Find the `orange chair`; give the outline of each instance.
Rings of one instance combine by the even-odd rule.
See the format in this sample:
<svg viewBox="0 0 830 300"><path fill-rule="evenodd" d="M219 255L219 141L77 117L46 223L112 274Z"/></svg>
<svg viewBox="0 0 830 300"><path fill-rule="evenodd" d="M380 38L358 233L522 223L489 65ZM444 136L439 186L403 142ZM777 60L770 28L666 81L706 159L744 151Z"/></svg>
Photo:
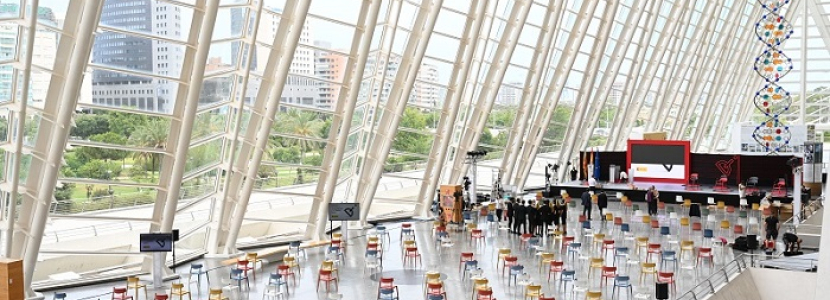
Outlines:
<svg viewBox="0 0 830 300"><path fill-rule="evenodd" d="M434 283L428 283L426 293L427 297L430 295L440 295L444 297L445 300L447 296L447 295L441 282L436 282Z"/></svg>
<svg viewBox="0 0 830 300"><path fill-rule="evenodd" d="M493 290L488 287L487 289L479 290L478 291L477 295L476 300L495 300L495 298L493 296Z"/></svg>
<svg viewBox="0 0 830 300"><path fill-rule="evenodd" d="M564 251L570 243L574 242L575 241L575 237L573 236L566 236L562 237L562 243L560 251Z"/></svg>
<svg viewBox="0 0 830 300"><path fill-rule="evenodd" d="M463 266L466 261L470 261L474 260L474 253L470 252L462 252L460 256L459 271L460 272Z"/></svg>
<svg viewBox="0 0 830 300"><path fill-rule="evenodd" d="M603 240L602 244L603 256L606 256L608 251L611 251L613 254L615 247L615 240L611 239L607 240Z"/></svg>
<svg viewBox="0 0 830 300"><path fill-rule="evenodd" d="M127 288L113 288L113 291L111 295L111 300L125 300L129 299L130 300L134 299L133 296L128 296L127 293Z"/></svg>
<svg viewBox="0 0 830 300"><path fill-rule="evenodd" d="M484 235L482 230L480 229L473 229L470 234L471 242L475 241L478 242L480 241L483 244L485 244L485 235Z"/></svg>
<svg viewBox="0 0 830 300"><path fill-rule="evenodd" d="M646 257L646 262L650 262L650 257L653 255L657 255L655 256L659 257L662 251L661 246L661 244L657 243L650 243L648 245Z"/></svg>
<svg viewBox="0 0 830 300"><path fill-rule="evenodd" d="M517 256L509 255L511 256L507 256L504 258L504 262L502 268L502 274L504 277L505 271L505 270L510 269L510 267L518 265L518 258Z"/></svg>
<svg viewBox="0 0 830 300"><path fill-rule="evenodd" d="M242 270L246 277L248 276L248 271L250 270L252 271L254 280L256 280L255 269L252 265L252 263L246 258L239 258L237 261L237 269Z"/></svg>
<svg viewBox="0 0 830 300"><path fill-rule="evenodd" d="M701 260L709 260L710 265L710 269L714 267L714 255L712 251L712 248L704 247L700 247L698 250L697 260L696 263L696 267L700 265Z"/></svg>
<svg viewBox="0 0 830 300"><path fill-rule="evenodd" d="M338 280L336 276L334 276L331 270L320 270L319 272L317 284L317 289L319 292L319 286L321 281L326 283L326 291L329 291L331 282L334 282L336 288L339 289L338 284Z"/></svg>
<svg viewBox="0 0 830 300"><path fill-rule="evenodd" d="M700 189L699 178L699 174L697 173L691 173L689 178L689 182L686 187L687 190L698 190Z"/></svg>
<svg viewBox="0 0 830 300"><path fill-rule="evenodd" d="M168 300L169 298L169 296L165 294L155 294L154 299L155 300Z"/></svg>

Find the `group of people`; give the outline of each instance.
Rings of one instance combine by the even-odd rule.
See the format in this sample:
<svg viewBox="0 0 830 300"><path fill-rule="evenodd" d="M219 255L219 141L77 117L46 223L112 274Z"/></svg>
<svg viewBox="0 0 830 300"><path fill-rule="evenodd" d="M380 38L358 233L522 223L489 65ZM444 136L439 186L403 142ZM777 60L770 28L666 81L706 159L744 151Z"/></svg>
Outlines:
<svg viewBox="0 0 830 300"><path fill-rule="evenodd" d="M593 196L596 196L596 203L598 207L598 212L601 214L603 210L607 208L608 204L608 198L604 190L600 189L595 186L591 186L588 190L584 191L581 196L581 201L583 206L583 210L582 215L586 217L588 220L592 220L592 210L594 201Z"/></svg>
<svg viewBox="0 0 830 300"><path fill-rule="evenodd" d="M548 234L548 228L553 225L557 231L566 231L567 207L563 198L557 198L551 201L547 199L537 200L525 200L507 201L505 202L508 225L512 233L517 234L531 234L539 236Z"/></svg>

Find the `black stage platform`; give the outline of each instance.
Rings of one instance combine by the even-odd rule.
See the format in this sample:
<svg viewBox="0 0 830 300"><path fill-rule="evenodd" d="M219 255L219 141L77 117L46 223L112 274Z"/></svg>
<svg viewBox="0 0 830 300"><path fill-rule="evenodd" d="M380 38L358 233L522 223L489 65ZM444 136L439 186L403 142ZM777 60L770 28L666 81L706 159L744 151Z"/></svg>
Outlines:
<svg viewBox="0 0 830 300"><path fill-rule="evenodd" d="M737 187L733 186L728 191L714 191L714 185L701 185L699 189L693 190L686 190L685 184L678 184L647 182L637 181L633 183L634 189L626 183L601 183L602 187L608 195L610 199L616 200L616 192L622 192L631 200L635 202L645 202L645 192L652 184L659 192L661 202L671 204L676 202L676 196L679 195L684 199L690 199L693 203L706 204L709 197L713 197L715 201L724 201L726 205L739 206L740 202ZM551 192L555 195L559 195L561 190L565 190L573 198L579 198L582 193L588 188L587 182L583 181L571 181L551 186ZM749 204L754 203L759 203L764 194L771 191L772 187L765 187L759 186L760 193L747 194L747 200ZM792 188L788 187L785 196L777 195L773 195L773 200L778 200L784 203L790 203L793 201L792 194ZM535 192L542 191L545 187L535 186L524 189L528 192Z"/></svg>

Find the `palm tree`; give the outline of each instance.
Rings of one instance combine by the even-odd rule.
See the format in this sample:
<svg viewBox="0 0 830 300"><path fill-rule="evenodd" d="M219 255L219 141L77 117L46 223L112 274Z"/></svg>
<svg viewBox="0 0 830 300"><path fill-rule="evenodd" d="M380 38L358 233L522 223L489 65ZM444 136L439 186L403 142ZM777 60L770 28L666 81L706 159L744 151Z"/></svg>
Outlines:
<svg viewBox="0 0 830 300"><path fill-rule="evenodd" d="M165 149L167 140L169 133L169 121L167 120L157 119L159 120L151 120L136 127L132 134L130 136L128 142L132 145L142 147L157 149ZM151 174L155 179L155 174L160 155L158 153L148 152L139 152L134 155L136 160L146 162L149 160L151 163Z"/></svg>
<svg viewBox="0 0 830 300"><path fill-rule="evenodd" d="M294 109L289 109L288 111L277 115L277 119L273 127L273 131L300 137L302 138L285 140L288 144L284 146L297 146L301 151L301 162L305 160L307 152L318 148L316 141L303 139L302 137L313 138L319 138L321 130L325 124L315 113ZM302 184L302 170L297 167L297 180Z"/></svg>

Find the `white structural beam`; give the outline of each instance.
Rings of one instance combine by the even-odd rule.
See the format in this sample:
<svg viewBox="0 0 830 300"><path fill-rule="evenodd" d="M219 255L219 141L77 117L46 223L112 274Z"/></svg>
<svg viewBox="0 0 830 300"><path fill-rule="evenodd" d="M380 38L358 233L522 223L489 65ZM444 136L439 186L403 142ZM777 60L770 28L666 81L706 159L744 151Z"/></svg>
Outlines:
<svg viewBox="0 0 830 300"><path fill-rule="evenodd" d="M31 288L32 280L38 257L60 168L74 113L94 39L94 32L100 17L103 1L86 1L83 7L80 18L73 18L72 22L77 22L73 36L62 36L58 53L68 53L68 64L55 69L56 73L61 75L65 80L54 80L60 76L53 75L52 85L47 93L47 102L50 107L45 109L41 123L42 128L51 126L47 134L38 135L36 145L41 146L36 148L39 154L33 156L33 163L41 157L46 158L39 163L41 168L38 175L33 177L31 173L27 179L27 188L36 193L24 195L24 202L30 201L34 204L31 225L27 233L17 231L21 236L20 243L12 246L23 255L24 283L27 298L39 298ZM61 84L63 88L57 88L56 84ZM63 44L64 40L68 40L69 44Z"/></svg>
<svg viewBox="0 0 830 300"><path fill-rule="evenodd" d="M150 232L172 232L175 217L180 196L180 192L192 136L193 127L202 90L204 76L217 16L219 4L219 0L201 0L196 3L205 10L194 10L191 28L188 37L188 45L185 49L180 80L187 82L187 86L178 88L173 112L174 118L171 119L170 133L166 149L167 154L173 158L172 163L163 163L159 183L162 188L158 190L156 203L153 213L153 219L161 222L152 222ZM150 271L150 264L148 260L145 264L146 270Z"/></svg>
<svg viewBox="0 0 830 300"><path fill-rule="evenodd" d="M631 106L627 112L621 126L617 142L622 144L628 137L651 89L651 86L656 77L660 65L666 54L670 54L668 67L672 65L678 53L682 39L678 38L672 39L675 31L678 31L677 35L679 36L686 32L690 22L693 6L693 1L688 1L685 3L678 3L674 6L664 29L659 38L652 57L646 67L646 70L638 81L636 89L629 100L625 93L621 101L632 101ZM664 70L661 80L662 82L669 73L668 70ZM658 103L660 99L653 99L654 103ZM668 44L673 42L671 48ZM681 15L685 15L681 21ZM686 27L678 26L682 24Z"/></svg>
<svg viewBox="0 0 830 300"><path fill-rule="evenodd" d="M237 253L236 244L238 236L247 208L256 178L256 174L266 147L277 110L279 106L281 96L310 5L310 0L299 0L286 3L286 9L281 16L281 20L273 41L274 46L269 53L259 91L257 92L255 105L237 159L235 167L230 171L231 189L225 192L224 207L223 215L230 218L217 220L228 223L220 225L220 229L227 229L227 234L224 239L224 244L218 245L221 249L207 249L211 251L221 251L225 254Z"/></svg>
<svg viewBox="0 0 830 300"><path fill-rule="evenodd" d="M20 169L22 158L22 149L24 141L25 131L25 123L28 105L28 101L30 90L34 44L38 16L39 0L32 0L31 6L26 9L27 17L26 22L28 31L18 31L18 38L21 42L24 32L26 33L25 44L18 45L18 53L25 53L23 60L24 71L21 78L17 78L18 83L22 81L22 88L18 97L18 93L12 93L16 109L14 121L17 123L13 141L14 150L11 154L11 190L3 194L6 211L0 212L0 218L6 217L3 220L6 226L2 229L4 241L2 251L0 254L4 257L11 257L12 251L13 235L17 211L17 195L19 190L20 178ZM14 72L13 76L18 77L18 72Z"/></svg>
<svg viewBox="0 0 830 300"><path fill-rule="evenodd" d="M585 131L586 128L593 128L593 124L584 124L587 114L595 114L599 115L601 111L590 111L589 107L601 110L604 99L601 100L593 97L595 89L595 83L599 73L600 63L603 59L606 46L609 39L609 34L613 25L613 20L615 16L619 5L619 1L605 1L604 13L600 19L600 24L598 30L599 33L593 45L586 69L584 73L577 93L578 97L575 101L573 112L566 128L565 139L560 150L559 159L561 165L570 160L572 152L578 152L577 143L578 138L582 136L586 139L591 135L590 131ZM608 75L607 68L603 71L602 75ZM566 172L562 172L560 177L564 177Z"/></svg>
<svg viewBox="0 0 830 300"><path fill-rule="evenodd" d="M540 111L536 115L526 137L526 142L519 157L518 171L513 182L521 192L523 189L548 125L557 106L565 85L573 66L580 47L586 35L593 13L599 2L598 0L589 0L582 3L560 59L557 63L557 67L551 80Z"/></svg>
<svg viewBox="0 0 830 300"><path fill-rule="evenodd" d="M714 33L712 31L719 15L719 10L725 2L723 1L707 1L702 15L698 21L700 25L694 26L694 32L690 41L686 46L683 57L679 65L675 65L675 69L676 73L671 74L668 79L668 88L663 90L666 94L659 94L657 100L663 106L663 111L658 110L652 110L652 116L650 120L649 125L653 126L652 130L662 131L666 122L671 116L671 112L675 103L681 103L695 101L697 99L687 98L689 94L682 94L681 88L685 82L687 87L694 84L691 79L695 71L708 61L699 54L703 45L708 44ZM674 119L676 120L680 113L680 108L675 113ZM718 12L717 16L714 12ZM716 19L713 23L712 19Z"/></svg>
<svg viewBox="0 0 830 300"><path fill-rule="evenodd" d="M338 96L335 113L332 120L332 126L324 155L324 161L329 162L320 175L309 216L309 225L308 234L313 239L321 239L325 233L328 204L332 201L346 147L348 136L351 131L352 119L365 70L374 31L376 26L382 0L364 0L362 4L358 19L358 24L352 38L352 48L347 61L342 85Z"/></svg>
<svg viewBox="0 0 830 300"><path fill-rule="evenodd" d="M377 186L383 171L383 166L387 158L404 111L406 106L420 66L444 0L423 0L420 7L401 60L398 72L390 92L388 101L383 106L383 112L380 116L379 124L367 150L357 188L357 200L361 202L361 210L360 221L365 222L367 218Z"/></svg>
<svg viewBox="0 0 830 300"><path fill-rule="evenodd" d="M472 68L477 47L487 42L479 37L486 17L485 13L488 6L489 0L473 0L466 16L465 28L456 56L455 65L450 79L441 114L434 140L427 163L415 210L415 214L422 217L428 216L429 209L441 176L442 170L445 164L453 129L455 127L464 93L467 87L468 76Z"/></svg>
<svg viewBox="0 0 830 300"><path fill-rule="evenodd" d="M622 123L626 118L626 114L629 112L633 102L627 100L631 93L631 90L635 88L640 79L640 74L645 68L643 64L650 63L645 58L654 30L642 30L639 26L635 29L643 31L636 45L637 46L631 63L631 67L627 74L617 108L617 112L614 117L609 135L609 139L606 144L606 149L611 150L618 150L617 141L624 139L619 136L621 131ZM658 1L652 1L652 7L648 10L649 18L642 28L654 28L659 16L659 9L662 2Z"/></svg>
<svg viewBox="0 0 830 300"><path fill-rule="evenodd" d="M552 0L548 3L544 20L541 28L528 73L525 80L525 85L522 91L518 113L511 128L500 168L504 181L509 181L513 174L518 154L525 142L527 125L532 118L535 105L541 91L540 86L543 76L548 68L553 42L561 17L564 13L564 2Z"/></svg>
<svg viewBox="0 0 830 300"><path fill-rule="evenodd" d="M491 111L505 74L528 15L532 2L528 0L518 0L513 2L513 6L490 66L484 79L482 87L470 110L466 126L462 129L460 142L454 154L449 182L459 182L461 177L466 174L467 168L465 160L468 151L476 149L483 130L485 130L488 117Z"/></svg>
<svg viewBox="0 0 830 300"><path fill-rule="evenodd" d="M567 162L582 149L588 146L589 140L598 122L602 111L606 104L608 97L611 92L624 58L625 52L630 44L638 25L641 21L645 7L644 1L636 1L632 6L627 18L623 24L623 29L612 51L608 65L610 68L604 72L598 90L591 94L590 98L594 98L590 106L583 114L583 118L587 117L588 122L581 122L577 124L586 124L581 133L576 135L574 146L570 152L565 157L561 157L560 163ZM653 10L658 1L655 1L650 5Z"/></svg>
<svg viewBox="0 0 830 300"><path fill-rule="evenodd" d="M697 109L697 103L689 112L690 116L686 117L678 126L693 128L688 137L695 142L691 147L697 152L703 140L694 139L695 135L704 127L711 111L720 102L725 100L731 102L732 99L726 100L728 92L733 92L734 85L727 85L731 78L730 74L736 76L752 68L741 68L750 61L746 56L746 50L753 47L746 47L754 35L748 24L739 24L745 6L735 3L727 20L727 25L723 27L723 31L717 45L725 45L719 55L721 59L719 67L714 73L706 72L707 76L716 75L712 80L708 95L695 121L691 120L691 116ZM727 105L725 116L731 117L731 110L735 105Z"/></svg>

